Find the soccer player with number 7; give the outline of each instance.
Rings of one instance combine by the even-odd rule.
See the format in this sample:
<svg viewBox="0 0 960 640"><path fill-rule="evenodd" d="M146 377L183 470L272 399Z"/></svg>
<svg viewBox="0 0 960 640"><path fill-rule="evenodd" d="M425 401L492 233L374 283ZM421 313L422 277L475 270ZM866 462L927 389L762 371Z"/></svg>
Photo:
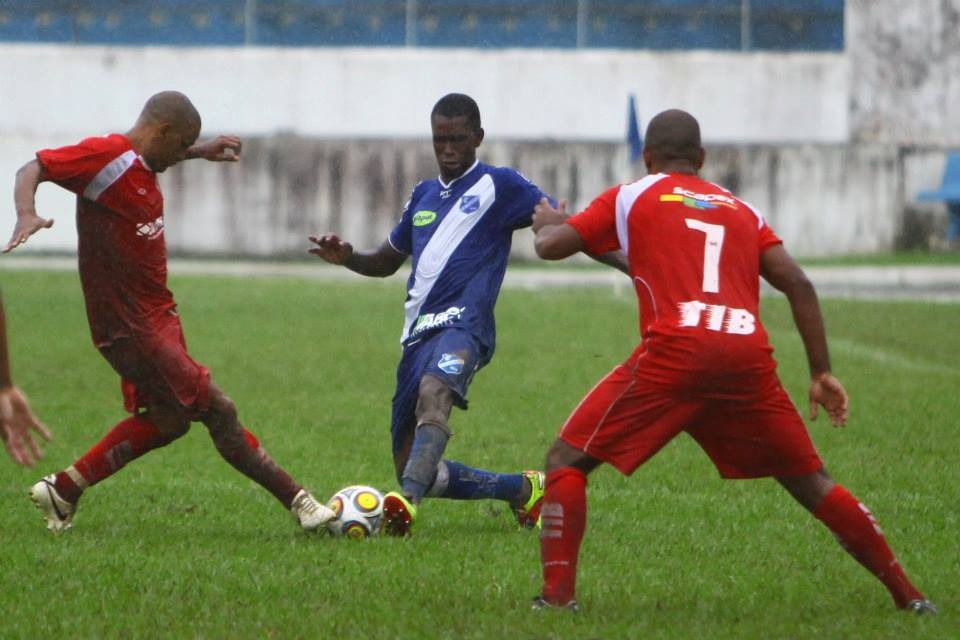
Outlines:
<svg viewBox="0 0 960 640"><path fill-rule="evenodd" d="M579 549L586 527L586 476L603 462L629 475L681 432L686 432L704 449L723 478L773 477L803 506L830 529L843 547L887 587L897 607L921 614L936 613L936 607L907 579L870 511L827 473L801 418L778 379L769 339L758 316L760 276L786 295L805 348L811 375L809 394L811 420L823 406L835 427L846 424L849 398L840 382L832 375L822 315L814 287L758 211L723 188L697 177L704 160L698 121L685 111L667 110L649 122L643 155L649 175L635 182L608 189L579 214L567 218L562 202L556 210L545 199L537 206L533 220L536 252L544 259L559 260L581 251L597 254L618 250L626 253L640 305L641 344L628 359L603 378L574 409L546 456L547 481L542 509L541 556L544 584L533 604L535 609L554 607L576 610L575 585Z"/></svg>

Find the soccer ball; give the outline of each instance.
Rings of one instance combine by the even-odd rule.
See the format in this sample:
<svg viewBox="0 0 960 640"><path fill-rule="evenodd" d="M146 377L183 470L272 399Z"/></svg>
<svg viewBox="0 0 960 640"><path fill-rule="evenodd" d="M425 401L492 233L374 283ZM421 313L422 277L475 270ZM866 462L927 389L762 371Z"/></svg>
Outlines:
<svg viewBox="0 0 960 640"><path fill-rule="evenodd" d="M379 534L383 507L383 495L373 487L361 485L351 485L336 492L330 499L327 506L334 511L336 517L327 523L328 530L335 536L360 540Z"/></svg>

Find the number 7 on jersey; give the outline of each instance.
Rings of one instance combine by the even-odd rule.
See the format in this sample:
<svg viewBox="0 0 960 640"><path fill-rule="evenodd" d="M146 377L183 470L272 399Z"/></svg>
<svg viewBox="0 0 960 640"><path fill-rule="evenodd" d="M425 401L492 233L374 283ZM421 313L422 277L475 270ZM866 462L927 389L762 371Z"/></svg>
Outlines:
<svg viewBox="0 0 960 640"><path fill-rule="evenodd" d="M722 225L711 224L695 219L686 218L685 221L688 228L703 232L705 234L703 275L702 288L704 292L719 293L719 263L725 231Z"/></svg>

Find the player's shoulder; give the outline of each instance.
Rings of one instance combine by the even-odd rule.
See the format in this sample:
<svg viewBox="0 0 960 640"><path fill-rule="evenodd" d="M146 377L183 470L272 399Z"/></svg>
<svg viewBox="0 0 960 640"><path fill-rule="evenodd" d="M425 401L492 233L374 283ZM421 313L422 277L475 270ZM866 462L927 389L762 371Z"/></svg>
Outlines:
<svg viewBox="0 0 960 640"><path fill-rule="evenodd" d="M109 133L111 134L91 136L82 140L78 145L89 149L93 151L115 151L119 153L132 149L132 145L127 137L121 134L115 133Z"/></svg>
<svg viewBox="0 0 960 640"><path fill-rule="evenodd" d="M496 184L506 186L515 186L524 187L535 186L533 182L517 169L507 166L494 166L481 163L480 168L490 175Z"/></svg>

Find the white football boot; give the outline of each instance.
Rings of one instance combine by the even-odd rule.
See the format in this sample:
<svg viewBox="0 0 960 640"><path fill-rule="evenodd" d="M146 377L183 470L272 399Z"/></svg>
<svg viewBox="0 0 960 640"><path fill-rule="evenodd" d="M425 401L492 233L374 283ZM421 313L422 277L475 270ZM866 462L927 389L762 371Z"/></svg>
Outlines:
<svg viewBox="0 0 960 640"><path fill-rule="evenodd" d="M290 510L301 526L306 531L313 531L335 518L335 513L329 508L316 500L310 493L305 490L301 489L296 495L291 505Z"/></svg>
<svg viewBox="0 0 960 640"><path fill-rule="evenodd" d="M55 473L43 478L32 486L30 493L31 499L47 520L47 529L56 533L64 531L70 528L76 511L77 505L62 498L55 488Z"/></svg>

